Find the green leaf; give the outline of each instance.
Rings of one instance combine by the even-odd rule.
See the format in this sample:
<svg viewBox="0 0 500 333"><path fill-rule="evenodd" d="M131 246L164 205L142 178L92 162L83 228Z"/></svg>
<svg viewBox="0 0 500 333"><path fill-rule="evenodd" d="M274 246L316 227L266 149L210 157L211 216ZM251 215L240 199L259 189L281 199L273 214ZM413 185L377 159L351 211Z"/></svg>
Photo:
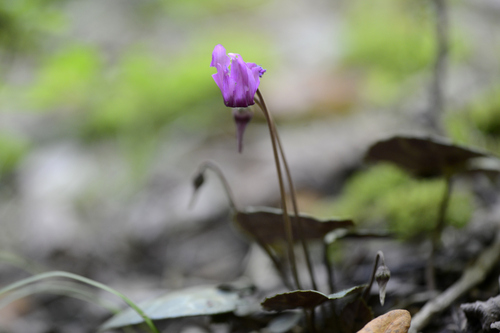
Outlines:
<svg viewBox="0 0 500 333"><path fill-rule="evenodd" d="M286 241L286 236L283 221L282 210L274 208L262 207L257 208L248 208L244 211L235 213L234 218L235 224L245 233L266 243L273 243L277 241ZM341 228L349 228L354 225L353 221L348 219L336 219L320 220L304 214L299 215L302 222L303 232L299 235L299 226L293 214L290 215L292 224L294 241L298 241L300 236L308 240L319 240L323 239L325 235L334 230Z"/></svg>
<svg viewBox="0 0 500 333"><path fill-rule="evenodd" d="M428 137L404 136L393 136L395 137L380 141L371 146L365 156L365 160L369 162L376 162L383 161L392 163L405 170L411 174L418 177L429 177L449 175L461 172L466 169L466 163L473 158L489 156L487 153L482 152L465 147L453 144L447 140Z"/></svg>
<svg viewBox="0 0 500 333"><path fill-rule="evenodd" d="M301 308L311 309L329 300L328 296L320 292L312 290L297 290L289 292L275 295L269 298L266 298L261 304L264 309L270 311L281 311L294 309Z"/></svg>
<svg viewBox="0 0 500 333"><path fill-rule="evenodd" d="M333 294L328 295L328 299L333 300L343 298L348 296L355 295L362 293L367 286L368 285L358 285L360 286L355 286L348 289L337 292Z"/></svg>
<svg viewBox="0 0 500 333"><path fill-rule="evenodd" d="M270 311L281 311L302 308L311 309L329 300L335 300L354 295L360 294L365 289L366 285L360 285L330 295L326 295L320 292L312 290L298 290L275 295L264 300L261 304L264 309Z"/></svg>
<svg viewBox="0 0 500 333"><path fill-rule="evenodd" d="M199 286L172 292L158 298L140 303L138 305L148 317L155 320L207 315L212 315L226 313L234 311L237 307L239 301L239 297L237 293L223 291L214 286ZM127 309L105 322L100 328L100 330L105 330L143 323L143 319L135 312L131 309Z"/></svg>

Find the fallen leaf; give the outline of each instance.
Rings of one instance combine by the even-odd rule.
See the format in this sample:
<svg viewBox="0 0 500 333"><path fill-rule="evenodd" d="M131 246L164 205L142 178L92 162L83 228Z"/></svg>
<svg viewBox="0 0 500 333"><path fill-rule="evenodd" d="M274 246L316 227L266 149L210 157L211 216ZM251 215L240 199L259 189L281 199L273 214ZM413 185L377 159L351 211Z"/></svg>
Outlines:
<svg viewBox="0 0 500 333"><path fill-rule="evenodd" d="M411 317L410 313L406 310L393 310L372 320L361 329L357 333L404 333L408 332L410 325L411 321Z"/></svg>

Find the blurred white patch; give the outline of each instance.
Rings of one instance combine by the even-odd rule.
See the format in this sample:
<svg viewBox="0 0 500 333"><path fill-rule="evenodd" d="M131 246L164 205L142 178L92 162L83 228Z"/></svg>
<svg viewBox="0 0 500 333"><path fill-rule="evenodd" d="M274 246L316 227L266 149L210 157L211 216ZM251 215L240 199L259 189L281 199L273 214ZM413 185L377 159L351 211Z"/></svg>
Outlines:
<svg viewBox="0 0 500 333"><path fill-rule="evenodd" d="M75 239L82 230L74 202L96 174L96 168L83 150L74 144L63 143L42 148L35 151L27 157L19 172L20 188L23 209L22 218L24 224L22 232L25 243L29 248L34 249L42 254L55 248L70 246Z"/></svg>

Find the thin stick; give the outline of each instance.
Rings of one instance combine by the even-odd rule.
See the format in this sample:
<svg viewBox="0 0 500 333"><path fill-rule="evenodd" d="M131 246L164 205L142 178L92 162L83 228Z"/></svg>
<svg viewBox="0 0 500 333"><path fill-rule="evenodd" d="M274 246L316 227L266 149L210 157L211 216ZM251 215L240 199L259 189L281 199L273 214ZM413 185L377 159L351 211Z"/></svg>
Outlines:
<svg viewBox="0 0 500 333"><path fill-rule="evenodd" d="M310 333L316 333L315 320L315 308L310 308L312 309L309 309L308 321L309 323Z"/></svg>
<svg viewBox="0 0 500 333"><path fill-rule="evenodd" d="M428 302L413 316L409 332L414 333L421 331L430 321L432 317L442 312L468 291L483 281L493 268L497 267L500 257L500 232L497 232L494 242L491 246L482 252L475 263L471 266L467 267L461 278L441 294L434 299Z"/></svg>
<svg viewBox="0 0 500 333"><path fill-rule="evenodd" d="M272 252L270 247L261 240L256 237L255 236L255 240L260 247L264 250L273 263L281 278L283 283L288 289L292 289L292 286L287 278L285 273L280 262Z"/></svg>
<svg viewBox="0 0 500 333"><path fill-rule="evenodd" d="M288 214L286 200L286 196L281 169L275 134L273 130L274 126L274 123L263 98L259 90L257 90L257 94L260 100L260 107L266 118L271 138L274 157L279 183L284 224L285 231L287 239L288 254L293 277L297 289L302 289L300 283L297 271L295 255L293 247L293 240L292 225Z"/></svg>
<svg viewBox="0 0 500 333"><path fill-rule="evenodd" d="M426 275L427 285L429 290L436 290L435 271L435 265L434 261L436 253L440 245L440 241L443 229L444 229L445 223L446 212L449 205L451 195L452 185L452 179L450 175L446 175L445 180L446 184L442 199L440 203L437 219L436 226L433 233L431 241L431 252L429 257L427 266L426 271Z"/></svg>
<svg viewBox="0 0 500 333"><path fill-rule="evenodd" d="M323 239L323 258L324 264L327 270L327 274L329 290L330 293L334 293L335 291L334 279L333 268L330 262L328 255L328 246L327 242Z"/></svg>

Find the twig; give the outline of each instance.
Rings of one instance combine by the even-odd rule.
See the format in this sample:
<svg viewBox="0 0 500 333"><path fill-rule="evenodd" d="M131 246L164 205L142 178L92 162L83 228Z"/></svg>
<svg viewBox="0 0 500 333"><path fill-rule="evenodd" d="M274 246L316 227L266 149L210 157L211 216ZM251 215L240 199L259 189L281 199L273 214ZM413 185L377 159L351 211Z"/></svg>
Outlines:
<svg viewBox="0 0 500 333"><path fill-rule="evenodd" d="M329 248L328 244L325 239L324 241L323 239L323 262L327 271L327 277L329 290L330 294L335 292L335 288L334 277L333 268L330 262L328 252L328 248Z"/></svg>
<svg viewBox="0 0 500 333"><path fill-rule="evenodd" d="M440 245L442 232L445 226L445 221L447 209L449 205L450 198L452 189L452 177L448 173L445 177L445 188L441 202L440 202L436 225L435 230L434 228L431 243L431 252L428 261L426 269L426 278L427 286L429 290L436 290L435 273L435 265L434 260L438 249Z"/></svg>
<svg viewBox="0 0 500 333"><path fill-rule="evenodd" d="M419 312L413 316L409 333L416 333L422 330L430 321L433 317L446 309L455 301L469 290L484 280L487 275L500 260L500 232L497 232L494 243L480 255L475 264L467 269L459 280L445 291L434 299L426 303Z"/></svg>

